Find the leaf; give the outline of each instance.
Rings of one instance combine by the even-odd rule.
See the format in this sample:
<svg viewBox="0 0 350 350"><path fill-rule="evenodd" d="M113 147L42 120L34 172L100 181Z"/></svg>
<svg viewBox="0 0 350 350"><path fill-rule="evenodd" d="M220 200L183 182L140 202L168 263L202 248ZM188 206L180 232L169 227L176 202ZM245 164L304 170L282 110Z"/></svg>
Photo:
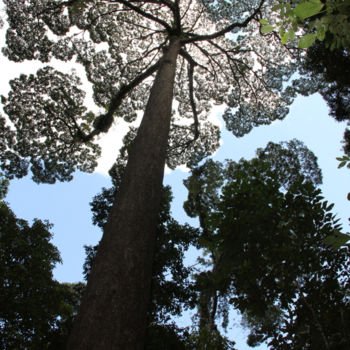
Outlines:
<svg viewBox="0 0 350 350"><path fill-rule="evenodd" d="M308 33L300 39L298 46L298 48L303 49L310 47L315 41L316 39L316 34L314 34Z"/></svg>
<svg viewBox="0 0 350 350"><path fill-rule="evenodd" d="M348 193L347 198L350 202L350 193Z"/></svg>
<svg viewBox="0 0 350 350"><path fill-rule="evenodd" d="M346 165L346 161L343 161L339 163L338 168L341 168L345 166Z"/></svg>
<svg viewBox="0 0 350 350"><path fill-rule="evenodd" d="M283 4L279 4L274 6L273 6L271 10L274 11L276 11L283 8Z"/></svg>
<svg viewBox="0 0 350 350"><path fill-rule="evenodd" d="M267 25L270 23L265 19L260 19L260 21L259 22L263 25Z"/></svg>
<svg viewBox="0 0 350 350"><path fill-rule="evenodd" d="M334 208L334 203L330 204L326 209L328 211L332 210L333 206Z"/></svg>
<svg viewBox="0 0 350 350"><path fill-rule="evenodd" d="M289 38L292 42L295 38L295 31L292 29L291 28L288 32Z"/></svg>
<svg viewBox="0 0 350 350"><path fill-rule="evenodd" d="M295 7L294 12L298 17L304 20L305 19L313 16L319 13L322 9L324 5L321 1L317 0L306 2L300 4Z"/></svg>
<svg viewBox="0 0 350 350"><path fill-rule="evenodd" d="M289 17L294 16L293 9L292 11L291 6L288 2L286 5L286 16Z"/></svg>
<svg viewBox="0 0 350 350"><path fill-rule="evenodd" d="M263 34L267 34L272 32L274 29L274 27L270 25L264 25L263 27L262 25L261 31Z"/></svg>
<svg viewBox="0 0 350 350"><path fill-rule="evenodd" d="M325 32L324 27L322 27L318 29L317 34L317 38L319 41L323 41L325 38Z"/></svg>
<svg viewBox="0 0 350 350"><path fill-rule="evenodd" d="M289 38L289 33L284 33L284 34L281 38L281 42L283 45L286 44Z"/></svg>
<svg viewBox="0 0 350 350"><path fill-rule="evenodd" d="M325 243L330 246L335 250L337 250L346 244L350 239L350 235L337 232L335 235L326 237L324 240Z"/></svg>

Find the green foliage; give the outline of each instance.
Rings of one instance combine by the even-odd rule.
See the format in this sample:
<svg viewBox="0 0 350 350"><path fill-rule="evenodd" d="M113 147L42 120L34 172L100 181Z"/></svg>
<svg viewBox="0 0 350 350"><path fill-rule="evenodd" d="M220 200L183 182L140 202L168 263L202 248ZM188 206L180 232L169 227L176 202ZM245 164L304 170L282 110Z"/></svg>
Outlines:
<svg viewBox="0 0 350 350"><path fill-rule="evenodd" d="M302 77L294 81L291 89L303 95L307 96L316 92L320 93L329 106L329 115L333 117L338 121L350 121L350 106L349 102L350 98L350 58L348 49L338 49L330 50L324 42L317 41L307 50L306 54L302 59L302 63L299 72ZM345 153L344 160L340 156L338 159L341 165L346 165L346 155L350 154L350 131L345 128L344 137L344 144L343 148Z"/></svg>
<svg viewBox="0 0 350 350"><path fill-rule="evenodd" d="M274 27L272 25L266 24L262 26L261 31L263 34L267 34L272 32L274 29Z"/></svg>
<svg viewBox="0 0 350 350"><path fill-rule="evenodd" d="M0 203L6 197L8 190L9 183L8 179L1 177L1 173L0 175Z"/></svg>
<svg viewBox="0 0 350 350"><path fill-rule="evenodd" d="M147 337L146 339L145 350L193 350L193 347L189 346L188 342L189 334L187 330L179 329L175 324L169 323L171 324L160 325L156 323L151 323L147 330Z"/></svg>
<svg viewBox="0 0 350 350"><path fill-rule="evenodd" d="M300 49L304 49L310 47L315 41L317 37L317 35L315 34L309 33L305 35L300 39L298 46Z"/></svg>
<svg viewBox="0 0 350 350"><path fill-rule="evenodd" d="M307 18L311 17L320 13L324 6L324 3L318 0L313 0L309 1L300 3L295 7L293 11L296 16L303 20Z"/></svg>
<svg viewBox="0 0 350 350"><path fill-rule="evenodd" d="M349 19L350 11L350 5L349 1L335 0L329 0L323 1L317 0L301 1L297 0L289 1L279 0L279 4L272 7L272 11L279 14L275 26L270 24L265 18L259 22L263 25L261 29L262 33L266 34L276 30L280 35L282 43L286 44L288 40L293 41L297 32L301 30L305 30L298 43L298 47L301 49L309 48L316 40L325 41L328 48L332 50L342 48L348 49L350 45L350 35L349 37L350 27ZM269 30L265 30L268 26Z"/></svg>
<svg viewBox="0 0 350 350"><path fill-rule="evenodd" d="M200 330L191 334L188 340L189 345L189 349L208 350L237 350L234 346L235 342L229 340L225 337L217 330L212 331L210 332L206 329L200 329Z"/></svg>
<svg viewBox="0 0 350 350"><path fill-rule="evenodd" d="M18 219L5 202L0 201L0 332L0 345L2 349L10 350L31 349L40 349L59 350L64 349L85 287L84 283L70 284L66 283L61 284L54 280L52 272L55 265L61 261L58 250L50 241L52 236L49 231L52 225L35 219L31 227L25 220ZM7 180L0 182L1 191L4 195L7 185Z"/></svg>
<svg viewBox="0 0 350 350"><path fill-rule="evenodd" d="M348 156L341 156L343 157L338 157L336 158L339 162L338 168L341 168L345 166L348 168L350 168L350 157Z"/></svg>
<svg viewBox="0 0 350 350"><path fill-rule="evenodd" d="M5 203L1 202L0 207L0 302L1 306L0 313L1 324L0 333L0 344L2 349L35 349L42 348L41 345L48 341L48 334L51 328L55 327L56 322L61 310L61 292L59 284L52 279L52 271L56 263L60 262L60 257L56 248L49 242L51 237L49 230L52 225L36 220L31 227L26 221L17 219Z"/></svg>
<svg viewBox="0 0 350 350"><path fill-rule="evenodd" d="M300 73L305 77L298 82L293 83L298 87L298 92L304 95L308 95L317 92L321 94L330 108L330 115L339 121L348 121L350 117L350 107L349 103L350 87L350 72L349 68L350 64L349 54L348 50L341 49L330 51L324 43L316 42L313 46L309 48L301 66Z"/></svg>
<svg viewBox="0 0 350 350"><path fill-rule="evenodd" d="M336 233L332 236L329 236L323 241L327 244L331 246L336 250L346 245L345 244L350 241L350 237L348 234L344 234L340 232L334 232Z"/></svg>
<svg viewBox="0 0 350 350"><path fill-rule="evenodd" d="M68 339L73 326L73 322L78 312L82 297L86 287L85 283L79 282L77 283L64 283L60 284L60 307L61 307L60 311L59 318L57 318L55 326L50 329L48 336L48 343L47 348L50 350L61 350L66 348ZM45 348L46 343L41 344L41 348Z"/></svg>
<svg viewBox="0 0 350 350"><path fill-rule="evenodd" d="M325 342L341 349L349 345L347 336L334 326L335 318L342 316L342 330L350 326L350 309L345 297L350 277L350 271L347 263L349 256L348 247L336 251L333 246L350 239L348 235L341 233L341 226L331 212L333 206L324 201L320 190L315 187L321 179L315 156L297 140L278 145L269 143L265 149L258 149L256 158L248 161L242 159L238 162L227 161L225 166L208 160L208 173L205 164L193 170L191 177L185 182L190 192L185 208L193 216L199 216L203 238L199 239L200 246L210 254L205 267L212 269L196 275L198 289L200 294L199 326L214 322L219 318L211 319L217 308L230 308L223 300L228 299L231 305L246 315L246 325L253 330L248 340L250 345L254 346L268 339L271 349L303 349L308 342L319 344L318 348L324 348ZM303 332L316 327L314 332ZM220 178L215 188L215 178ZM216 198L212 203L208 198ZM208 328L198 328L206 332ZM291 348L286 344L295 344Z"/></svg>

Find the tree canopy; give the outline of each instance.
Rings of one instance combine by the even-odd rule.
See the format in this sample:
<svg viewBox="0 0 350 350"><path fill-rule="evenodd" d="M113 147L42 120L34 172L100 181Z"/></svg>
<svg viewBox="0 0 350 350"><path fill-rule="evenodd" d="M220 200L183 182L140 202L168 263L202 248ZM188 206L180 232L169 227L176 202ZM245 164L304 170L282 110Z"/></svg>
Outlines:
<svg viewBox="0 0 350 350"><path fill-rule="evenodd" d="M227 323L227 316L230 305L246 315L246 325L253 329L247 343L254 346L267 339L271 349L303 349L307 344L318 349L344 349L349 346L348 330L350 325L349 320L348 286L350 275L348 264L349 254L348 248L336 251L329 243L339 235L341 227L334 215L330 212L333 206L327 203L316 186L322 181L315 157L302 143L294 140L284 144L269 144L264 150L258 149L256 158L249 161L243 159L238 162L227 161L225 165L209 160L200 167L193 169L191 177L185 182L190 194L184 207L189 215L199 217L201 228L200 245L207 253L207 270L198 274L196 278L200 286L201 300L198 306L200 328L206 330L207 337L202 340L207 343L210 335L216 332L216 323L221 317L215 313L221 308L226 311L220 313L224 327Z"/></svg>
<svg viewBox="0 0 350 350"><path fill-rule="evenodd" d="M48 223L36 219L31 226L24 220L18 219L5 202L1 199L0 204L0 300L1 307L0 314L0 347L7 350L16 349L61 349L65 347L73 319L77 312L77 308L80 302L83 284L61 284L53 279L53 269L57 263L61 262L60 256L56 247L50 242L52 235L49 230L53 227ZM1 192L5 194L6 190L2 181Z"/></svg>
<svg viewBox="0 0 350 350"><path fill-rule="evenodd" d="M212 105L226 103L229 107L225 117L229 129L236 135L243 135L256 125L268 123L287 114L289 101L282 93L282 83L290 77L294 70L289 51L279 44L276 39L259 36L259 18L268 10L269 2L262 1L242 3L231 9L229 22L225 19L214 22L200 3L195 1L145 1L138 3L123 1L17 1L5 0L8 22L4 53L9 59L19 62L26 60L39 60L44 63L55 60L75 62L83 66L87 79L92 86L94 102L101 112L94 113L84 105L85 93L82 88L81 81L74 72L70 74L62 73L47 65L36 73L11 80L11 91L8 97L3 97L4 110L16 129L1 127L4 137L2 167L8 174L24 176L29 166L36 182L53 182L57 180L69 180L74 169L93 171L99 152L98 146L92 141L94 136L108 130L114 119L118 116L130 121L136 119L136 110L144 110L151 82L149 78L157 71L162 53L172 35L180 36L182 46L178 62L174 90L177 114L173 116L168 149L168 165L173 167L190 161L194 154L200 159L209 154L218 147L219 130L205 119Z"/></svg>

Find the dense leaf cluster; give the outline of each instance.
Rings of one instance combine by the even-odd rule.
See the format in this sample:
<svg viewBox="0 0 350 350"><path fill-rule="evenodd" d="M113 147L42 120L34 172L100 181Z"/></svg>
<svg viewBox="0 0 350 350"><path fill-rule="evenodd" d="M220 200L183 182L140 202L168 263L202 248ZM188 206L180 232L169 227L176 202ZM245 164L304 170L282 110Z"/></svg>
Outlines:
<svg viewBox="0 0 350 350"><path fill-rule="evenodd" d="M5 203L1 201L0 206L0 336L0 345L2 349L61 349L65 347L68 335L82 295L84 284L60 284L54 280L52 272L55 265L61 261L57 248L49 242L53 235L48 231L52 226L46 222L35 220L31 226L24 220L18 219ZM3 184L1 192L4 193Z"/></svg>
<svg viewBox="0 0 350 350"><path fill-rule="evenodd" d="M3 146L2 167L6 174L11 175L13 168L15 176L20 177L27 174L29 164L34 181L53 183L57 179L61 181L72 179L71 173L78 169L89 172L93 170L96 165L95 157L100 154L99 147L91 142L83 144L77 141L76 129L89 133L94 115L85 111L84 100L85 93L77 87L81 84L79 78L73 74L69 75L57 71L50 67L45 67L37 72L37 76L31 75L27 76L22 74L19 78L10 81L11 91L8 98L2 97L2 102L4 106L4 110L15 129L3 127L2 132L3 139L11 141L10 147Z"/></svg>
<svg viewBox="0 0 350 350"><path fill-rule="evenodd" d="M190 193L185 208L189 216L199 216L202 234L199 240L200 246L208 252L208 258L205 264L211 268L197 276L197 285L201 286L198 308L200 329L205 329L214 335L220 314L216 315L220 302L227 311L232 306L243 313L252 332L248 340L250 345L254 346L268 339L271 349L304 349L307 344L318 349L345 349L349 344L348 335L350 310L347 298L350 276L348 265L349 253L347 248L336 252L326 241L336 239L341 227L334 215L329 211L334 207L325 201L316 186L321 180L315 156L300 142L294 140L288 143L278 145L269 143L266 149L258 149L256 157L249 161L243 159L238 162L227 161L225 165L209 160L200 167L193 169L191 177L184 182ZM333 320L342 318L341 325L335 325Z"/></svg>

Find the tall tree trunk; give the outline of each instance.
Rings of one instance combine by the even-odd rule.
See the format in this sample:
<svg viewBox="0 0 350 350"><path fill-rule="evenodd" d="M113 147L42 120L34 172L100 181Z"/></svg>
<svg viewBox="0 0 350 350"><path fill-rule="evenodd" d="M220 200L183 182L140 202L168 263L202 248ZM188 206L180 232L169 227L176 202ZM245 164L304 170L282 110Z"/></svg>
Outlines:
<svg viewBox="0 0 350 350"><path fill-rule="evenodd" d="M150 297L150 288L157 219L159 208L166 153L170 124L176 61L180 47L179 38L172 38L168 47L164 52L162 60L154 81L146 108L138 133L131 150L122 185L111 211L88 282L87 288L69 342L68 349L142 350L144 346L147 313Z"/></svg>

